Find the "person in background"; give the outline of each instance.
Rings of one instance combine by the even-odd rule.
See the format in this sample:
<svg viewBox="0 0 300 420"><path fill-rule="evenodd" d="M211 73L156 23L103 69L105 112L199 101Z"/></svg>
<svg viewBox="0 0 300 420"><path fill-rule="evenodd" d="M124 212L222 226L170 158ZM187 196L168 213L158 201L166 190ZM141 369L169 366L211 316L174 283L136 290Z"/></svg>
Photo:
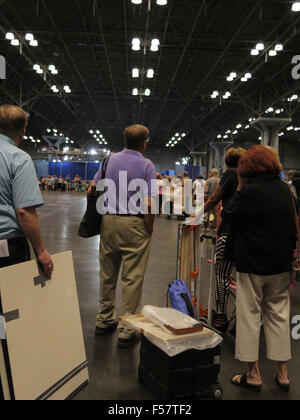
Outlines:
<svg viewBox="0 0 300 420"><path fill-rule="evenodd" d="M295 171L293 174L292 187L292 188L290 187L293 193L296 200L297 213L299 214L300 206L300 172Z"/></svg>
<svg viewBox="0 0 300 420"><path fill-rule="evenodd" d="M60 176L58 180L58 189L61 191L63 191L63 188L64 180L62 176Z"/></svg>
<svg viewBox="0 0 300 420"><path fill-rule="evenodd" d="M196 197L201 195L202 191L204 191L206 182L205 183L204 177L200 174L198 174L195 181L194 180L193 187L193 192L194 202L196 201Z"/></svg>
<svg viewBox="0 0 300 420"><path fill-rule="evenodd" d="M36 209L42 206L43 202L37 179L36 172L32 160L28 154L19 149L26 131L28 120L27 114L21 108L10 105L4 105L0 107L0 240L1 244L0 259L0 268L6 267L25 262L30 260L30 251L28 240L30 241L38 259L42 266L46 276L50 277L53 271L53 262L51 256L45 248L41 234L38 214Z"/></svg>
<svg viewBox="0 0 300 420"><path fill-rule="evenodd" d="M295 185L294 180L296 173L296 171L288 171L287 177L287 181L286 181L289 186L291 190L294 195L296 201L298 202L298 194L297 189Z"/></svg>
<svg viewBox="0 0 300 420"><path fill-rule="evenodd" d="M71 176L68 174L65 180L66 180L67 186L67 191L71 191Z"/></svg>
<svg viewBox="0 0 300 420"><path fill-rule="evenodd" d="M163 214L162 213L163 194L163 189L165 185L165 183L163 179L163 176L159 173L156 174L157 183L157 187L158 191L157 192L159 199L159 215Z"/></svg>
<svg viewBox="0 0 300 420"><path fill-rule="evenodd" d="M212 169L206 182L205 191L205 202L214 194L219 184L220 180L219 175L219 171L216 169ZM214 206L207 215L205 222L205 228L207 229L209 226L211 214L213 215L214 219L214 221L212 226L215 230L217 226L217 206Z"/></svg>
<svg viewBox="0 0 300 420"><path fill-rule="evenodd" d="M108 201L108 207L102 210L104 214L101 229L100 258L100 309L96 325L96 335L100 336L111 333L118 327L115 304L117 283L120 273L123 288L122 309L122 315L139 313L144 279L149 257L155 217L152 211L153 201L157 194L155 167L151 161L142 157L149 141L149 130L141 125L133 125L125 130L124 136L125 142L125 149L120 153L113 154L109 160L106 172L106 179L113 181L116 187L117 197L112 200L116 205L111 207ZM144 180L148 186L147 191L139 191L144 195L145 203L139 202L141 209L129 207L130 199L136 192L128 191L128 185L136 180ZM119 330L118 347L125 348L134 345L139 339L139 334L125 327L121 324ZM127 183L123 198L119 196L120 172L127 172ZM101 178L101 172L98 177L93 181L97 184Z"/></svg>
<svg viewBox="0 0 300 420"><path fill-rule="evenodd" d="M46 186L47 181L46 177L42 177L42 188L44 192L46 188Z"/></svg>
<svg viewBox="0 0 300 420"><path fill-rule="evenodd" d="M53 188L54 191L57 191L58 189L59 182L58 179L57 175L54 175Z"/></svg>
<svg viewBox="0 0 300 420"><path fill-rule="evenodd" d="M289 287L294 251L296 247L297 233L293 197L289 188L280 178L281 165L276 154L266 147L257 145L250 148L242 158L238 166L239 180L238 191L224 208L222 213L222 217L232 230L232 243L234 258L238 274L237 307L236 359L249 363L248 372L242 375L237 375L232 378L232 383L238 386L258 391L262 388L262 379L259 367L259 346L261 327L261 321L263 321L267 352L267 357L271 360L277 362L277 370L275 376L275 382L281 390L288 391L290 387L287 364L291 357L290 304Z"/></svg>
<svg viewBox="0 0 300 420"><path fill-rule="evenodd" d="M47 179L47 188L48 192L53 190L53 179L51 175L49 175Z"/></svg>
<svg viewBox="0 0 300 420"><path fill-rule="evenodd" d="M216 312L213 316L213 326L222 333L226 332L229 326L226 314L227 310L227 306L230 289L230 279L234 266L232 257L229 252L231 244L229 240L230 234L230 225L223 220L218 231L218 239L216 251L216 263L215 267L216 279ZM230 148L227 152L225 158L227 169L221 179L220 183L217 187L215 193L206 201L203 213L207 213L218 206L221 201L224 209L233 196L236 192L238 187L238 172L237 168L241 158L245 155L246 150L242 148Z"/></svg>

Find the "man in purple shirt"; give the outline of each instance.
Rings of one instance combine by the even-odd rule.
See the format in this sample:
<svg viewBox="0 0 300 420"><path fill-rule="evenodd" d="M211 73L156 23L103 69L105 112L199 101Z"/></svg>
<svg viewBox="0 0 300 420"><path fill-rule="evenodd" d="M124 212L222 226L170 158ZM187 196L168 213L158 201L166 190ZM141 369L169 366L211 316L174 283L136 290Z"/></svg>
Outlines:
<svg viewBox="0 0 300 420"><path fill-rule="evenodd" d="M148 262L152 235L155 218L153 210L153 200L156 195L156 173L153 163L142 156L149 140L149 131L145 126L135 125L125 129L125 149L120 153L113 154L109 160L104 180L100 180L102 176L98 173L94 180L98 190L104 191L97 204L98 211L104 215L101 230L100 259L100 312L97 318L96 335L102 335L113 332L118 326L116 318L115 299L116 287L122 265L121 279L123 288L122 307L122 315L135 314L139 312L145 273ZM121 323L119 330L119 348L129 347L138 341L139 335L134 331L124 328Z"/></svg>

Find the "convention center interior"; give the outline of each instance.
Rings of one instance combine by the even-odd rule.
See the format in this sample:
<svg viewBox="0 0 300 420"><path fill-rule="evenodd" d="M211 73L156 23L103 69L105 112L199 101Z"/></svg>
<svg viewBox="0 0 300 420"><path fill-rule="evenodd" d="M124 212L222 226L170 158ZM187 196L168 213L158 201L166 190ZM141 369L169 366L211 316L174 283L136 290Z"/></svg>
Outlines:
<svg viewBox="0 0 300 420"><path fill-rule="evenodd" d="M70 400L110 402L106 414L144 416L200 414L193 404L203 400L300 400L300 0L0 0L0 400Z"/></svg>

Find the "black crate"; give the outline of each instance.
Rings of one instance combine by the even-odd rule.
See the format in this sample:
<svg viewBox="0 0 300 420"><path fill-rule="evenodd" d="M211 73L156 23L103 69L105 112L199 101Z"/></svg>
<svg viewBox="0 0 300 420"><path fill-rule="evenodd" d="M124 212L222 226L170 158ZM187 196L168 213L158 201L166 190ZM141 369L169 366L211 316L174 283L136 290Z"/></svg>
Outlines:
<svg viewBox="0 0 300 420"><path fill-rule="evenodd" d="M221 347L219 346L213 349L204 351L194 350L189 350L174 357L170 357L165 353L153 344L144 336L142 336L140 365L139 370L139 378L141 382L145 382L149 386L163 399L197 398L210 396L219 400L222 396L222 390L218 383L218 376L220 372L220 363Z"/></svg>

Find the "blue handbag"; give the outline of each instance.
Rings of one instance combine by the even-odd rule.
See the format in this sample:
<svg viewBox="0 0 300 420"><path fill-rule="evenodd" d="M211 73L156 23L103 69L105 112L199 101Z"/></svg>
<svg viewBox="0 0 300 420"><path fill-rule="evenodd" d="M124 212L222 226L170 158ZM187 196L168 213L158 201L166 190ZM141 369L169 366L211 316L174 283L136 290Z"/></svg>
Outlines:
<svg viewBox="0 0 300 420"><path fill-rule="evenodd" d="M192 300L187 284L184 280L177 280L173 282L169 285L168 295L170 304L172 308L177 310L193 318L196 318L195 311L193 307Z"/></svg>

